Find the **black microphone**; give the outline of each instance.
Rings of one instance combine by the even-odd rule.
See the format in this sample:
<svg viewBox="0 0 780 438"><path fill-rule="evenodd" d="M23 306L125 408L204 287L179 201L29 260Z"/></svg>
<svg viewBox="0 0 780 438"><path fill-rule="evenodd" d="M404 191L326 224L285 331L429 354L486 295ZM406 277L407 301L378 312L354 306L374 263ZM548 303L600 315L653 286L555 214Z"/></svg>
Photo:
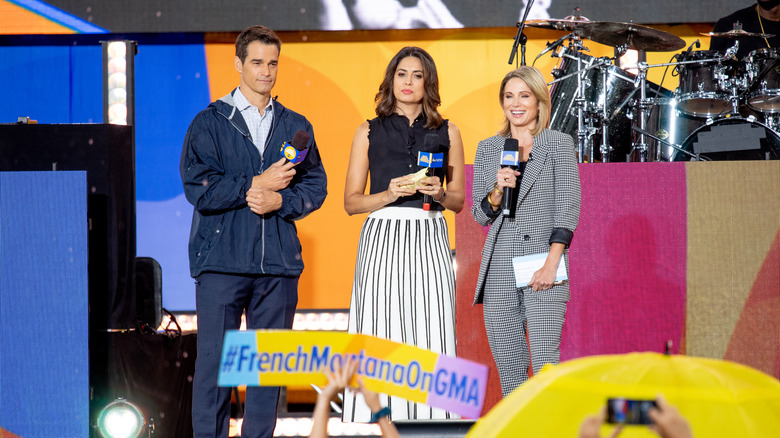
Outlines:
<svg viewBox="0 0 780 438"><path fill-rule="evenodd" d="M434 153L439 147L440 143L440 139L438 135L433 133L428 133L424 139L424 145L418 153L418 166L426 168L426 176L429 176L428 171L433 167L443 167L443 153ZM423 194L423 211L429 211L432 200L432 196L427 194Z"/></svg>
<svg viewBox="0 0 780 438"><path fill-rule="evenodd" d="M553 50L562 45L564 41L568 38L572 36L572 34L567 34L552 43L548 43L547 47L541 52L539 54L536 58L537 59L541 57L543 55Z"/></svg>
<svg viewBox="0 0 780 438"><path fill-rule="evenodd" d="M502 153L501 164L502 167L509 167L515 170L519 169L519 149L518 140L513 138L507 138L504 145L504 149ZM513 211L514 204L512 201L514 189L510 187L505 187L504 189L502 205L502 212L505 217L513 215Z"/></svg>
<svg viewBox="0 0 780 438"><path fill-rule="evenodd" d="M700 48L700 43L699 39L697 39L690 45L684 53L677 55L679 60L683 61L687 60L694 47Z"/></svg>
<svg viewBox="0 0 780 438"><path fill-rule="evenodd" d="M284 142L281 151L282 155L290 162L297 164L303 161L307 155L310 136L306 131L298 130L294 135L291 142Z"/></svg>

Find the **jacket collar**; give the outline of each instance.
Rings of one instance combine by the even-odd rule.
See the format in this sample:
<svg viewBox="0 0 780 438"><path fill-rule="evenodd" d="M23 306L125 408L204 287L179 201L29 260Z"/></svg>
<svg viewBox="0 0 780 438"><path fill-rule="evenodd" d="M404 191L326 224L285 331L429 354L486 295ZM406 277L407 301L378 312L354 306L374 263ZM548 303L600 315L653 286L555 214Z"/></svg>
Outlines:
<svg viewBox="0 0 780 438"><path fill-rule="evenodd" d="M540 133L534 137L532 150L530 154L529 159L524 172L518 194L518 199L523 199L528 193L530 189L538 178L542 171L550 150L549 131L545 129Z"/></svg>
<svg viewBox="0 0 780 438"><path fill-rule="evenodd" d="M245 121L236 105L234 98L234 94L238 88L237 86L236 88L210 105L214 107L217 113L228 119L245 135L249 135L249 131ZM273 107L274 115L273 122L274 128L278 124L282 114L285 110L284 106L277 100L278 96L274 96L271 100Z"/></svg>

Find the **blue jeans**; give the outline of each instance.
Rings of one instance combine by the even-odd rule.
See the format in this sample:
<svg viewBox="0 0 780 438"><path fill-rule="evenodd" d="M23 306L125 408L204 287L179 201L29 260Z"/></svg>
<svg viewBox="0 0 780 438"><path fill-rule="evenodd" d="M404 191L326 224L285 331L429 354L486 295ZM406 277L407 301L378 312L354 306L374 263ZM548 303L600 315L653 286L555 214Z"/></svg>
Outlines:
<svg viewBox="0 0 780 438"><path fill-rule="evenodd" d="M193 386L192 421L195 438L227 438L229 434L231 388L217 386L217 381L225 331L239 328L242 314L246 311L247 329L269 328L278 329L291 329L298 299L297 291L299 277L256 276L234 275L208 272L198 276L196 280L196 299L198 332L197 337L197 353ZM244 416L241 437L246 438L272 438L276 422L279 387L247 387Z"/></svg>

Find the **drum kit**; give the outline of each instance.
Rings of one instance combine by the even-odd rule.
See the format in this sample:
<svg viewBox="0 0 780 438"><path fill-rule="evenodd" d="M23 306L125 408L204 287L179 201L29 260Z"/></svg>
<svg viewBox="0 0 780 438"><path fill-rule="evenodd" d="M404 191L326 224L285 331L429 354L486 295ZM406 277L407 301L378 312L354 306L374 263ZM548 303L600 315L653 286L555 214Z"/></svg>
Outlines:
<svg viewBox="0 0 780 438"><path fill-rule="evenodd" d="M548 46L538 57L548 52L560 60L552 71L553 81L549 83L552 102L550 128L570 134L577 142L579 162L724 160L741 159L779 159L780 153L780 50L760 49L752 52L743 60L737 60L738 38L769 38L773 35L744 32L737 23L732 31L703 35L728 38L734 43L726 52L692 50L698 41L685 50L685 41L673 34L632 23L591 21L578 15L562 19L528 20L525 26L568 32L563 37ZM620 68L614 63L629 50L659 52L682 51L674 55L670 62L651 65L639 61L636 74ZM680 85L673 92L647 80L648 69L670 66ZM615 57L597 58L589 55L584 39L614 47Z"/></svg>

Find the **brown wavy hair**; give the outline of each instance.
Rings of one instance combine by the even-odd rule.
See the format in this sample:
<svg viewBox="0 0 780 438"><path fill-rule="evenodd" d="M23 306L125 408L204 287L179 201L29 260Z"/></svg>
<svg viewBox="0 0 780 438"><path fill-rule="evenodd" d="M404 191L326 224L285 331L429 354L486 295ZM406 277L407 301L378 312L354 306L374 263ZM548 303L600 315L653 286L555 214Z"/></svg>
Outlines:
<svg viewBox="0 0 780 438"><path fill-rule="evenodd" d="M499 97L499 101L503 109L504 94L505 88L509 80L516 78L523 80L528 86L532 93L538 99L538 113L536 127L530 132L534 136L538 135L544 128L549 128L551 108L551 100L548 88L543 75L538 69L530 66L522 66L506 74L501 83ZM503 127L498 133L504 137L510 133L510 125L509 120L505 118Z"/></svg>
<svg viewBox="0 0 780 438"><path fill-rule="evenodd" d="M401 60L410 56L418 58L422 64L424 94L422 102L422 111L426 121L425 127L429 129L438 128L443 123L443 119L437 109L441 104L438 76L435 64L432 58L426 51L419 47L409 46L402 49L393 57L387 66L383 80L375 97L376 107L376 114L381 117L386 117L395 113L396 107L396 99L393 93L393 82L396 71Z"/></svg>
<svg viewBox="0 0 780 438"><path fill-rule="evenodd" d="M247 46L253 41L257 41L262 44L275 45L280 53L282 43L280 39L273 30L261 25L255 25L247 28L242 31L237 38L235 44L236 51L235 54L243 64L245 62L248 52Z"/></svg>

